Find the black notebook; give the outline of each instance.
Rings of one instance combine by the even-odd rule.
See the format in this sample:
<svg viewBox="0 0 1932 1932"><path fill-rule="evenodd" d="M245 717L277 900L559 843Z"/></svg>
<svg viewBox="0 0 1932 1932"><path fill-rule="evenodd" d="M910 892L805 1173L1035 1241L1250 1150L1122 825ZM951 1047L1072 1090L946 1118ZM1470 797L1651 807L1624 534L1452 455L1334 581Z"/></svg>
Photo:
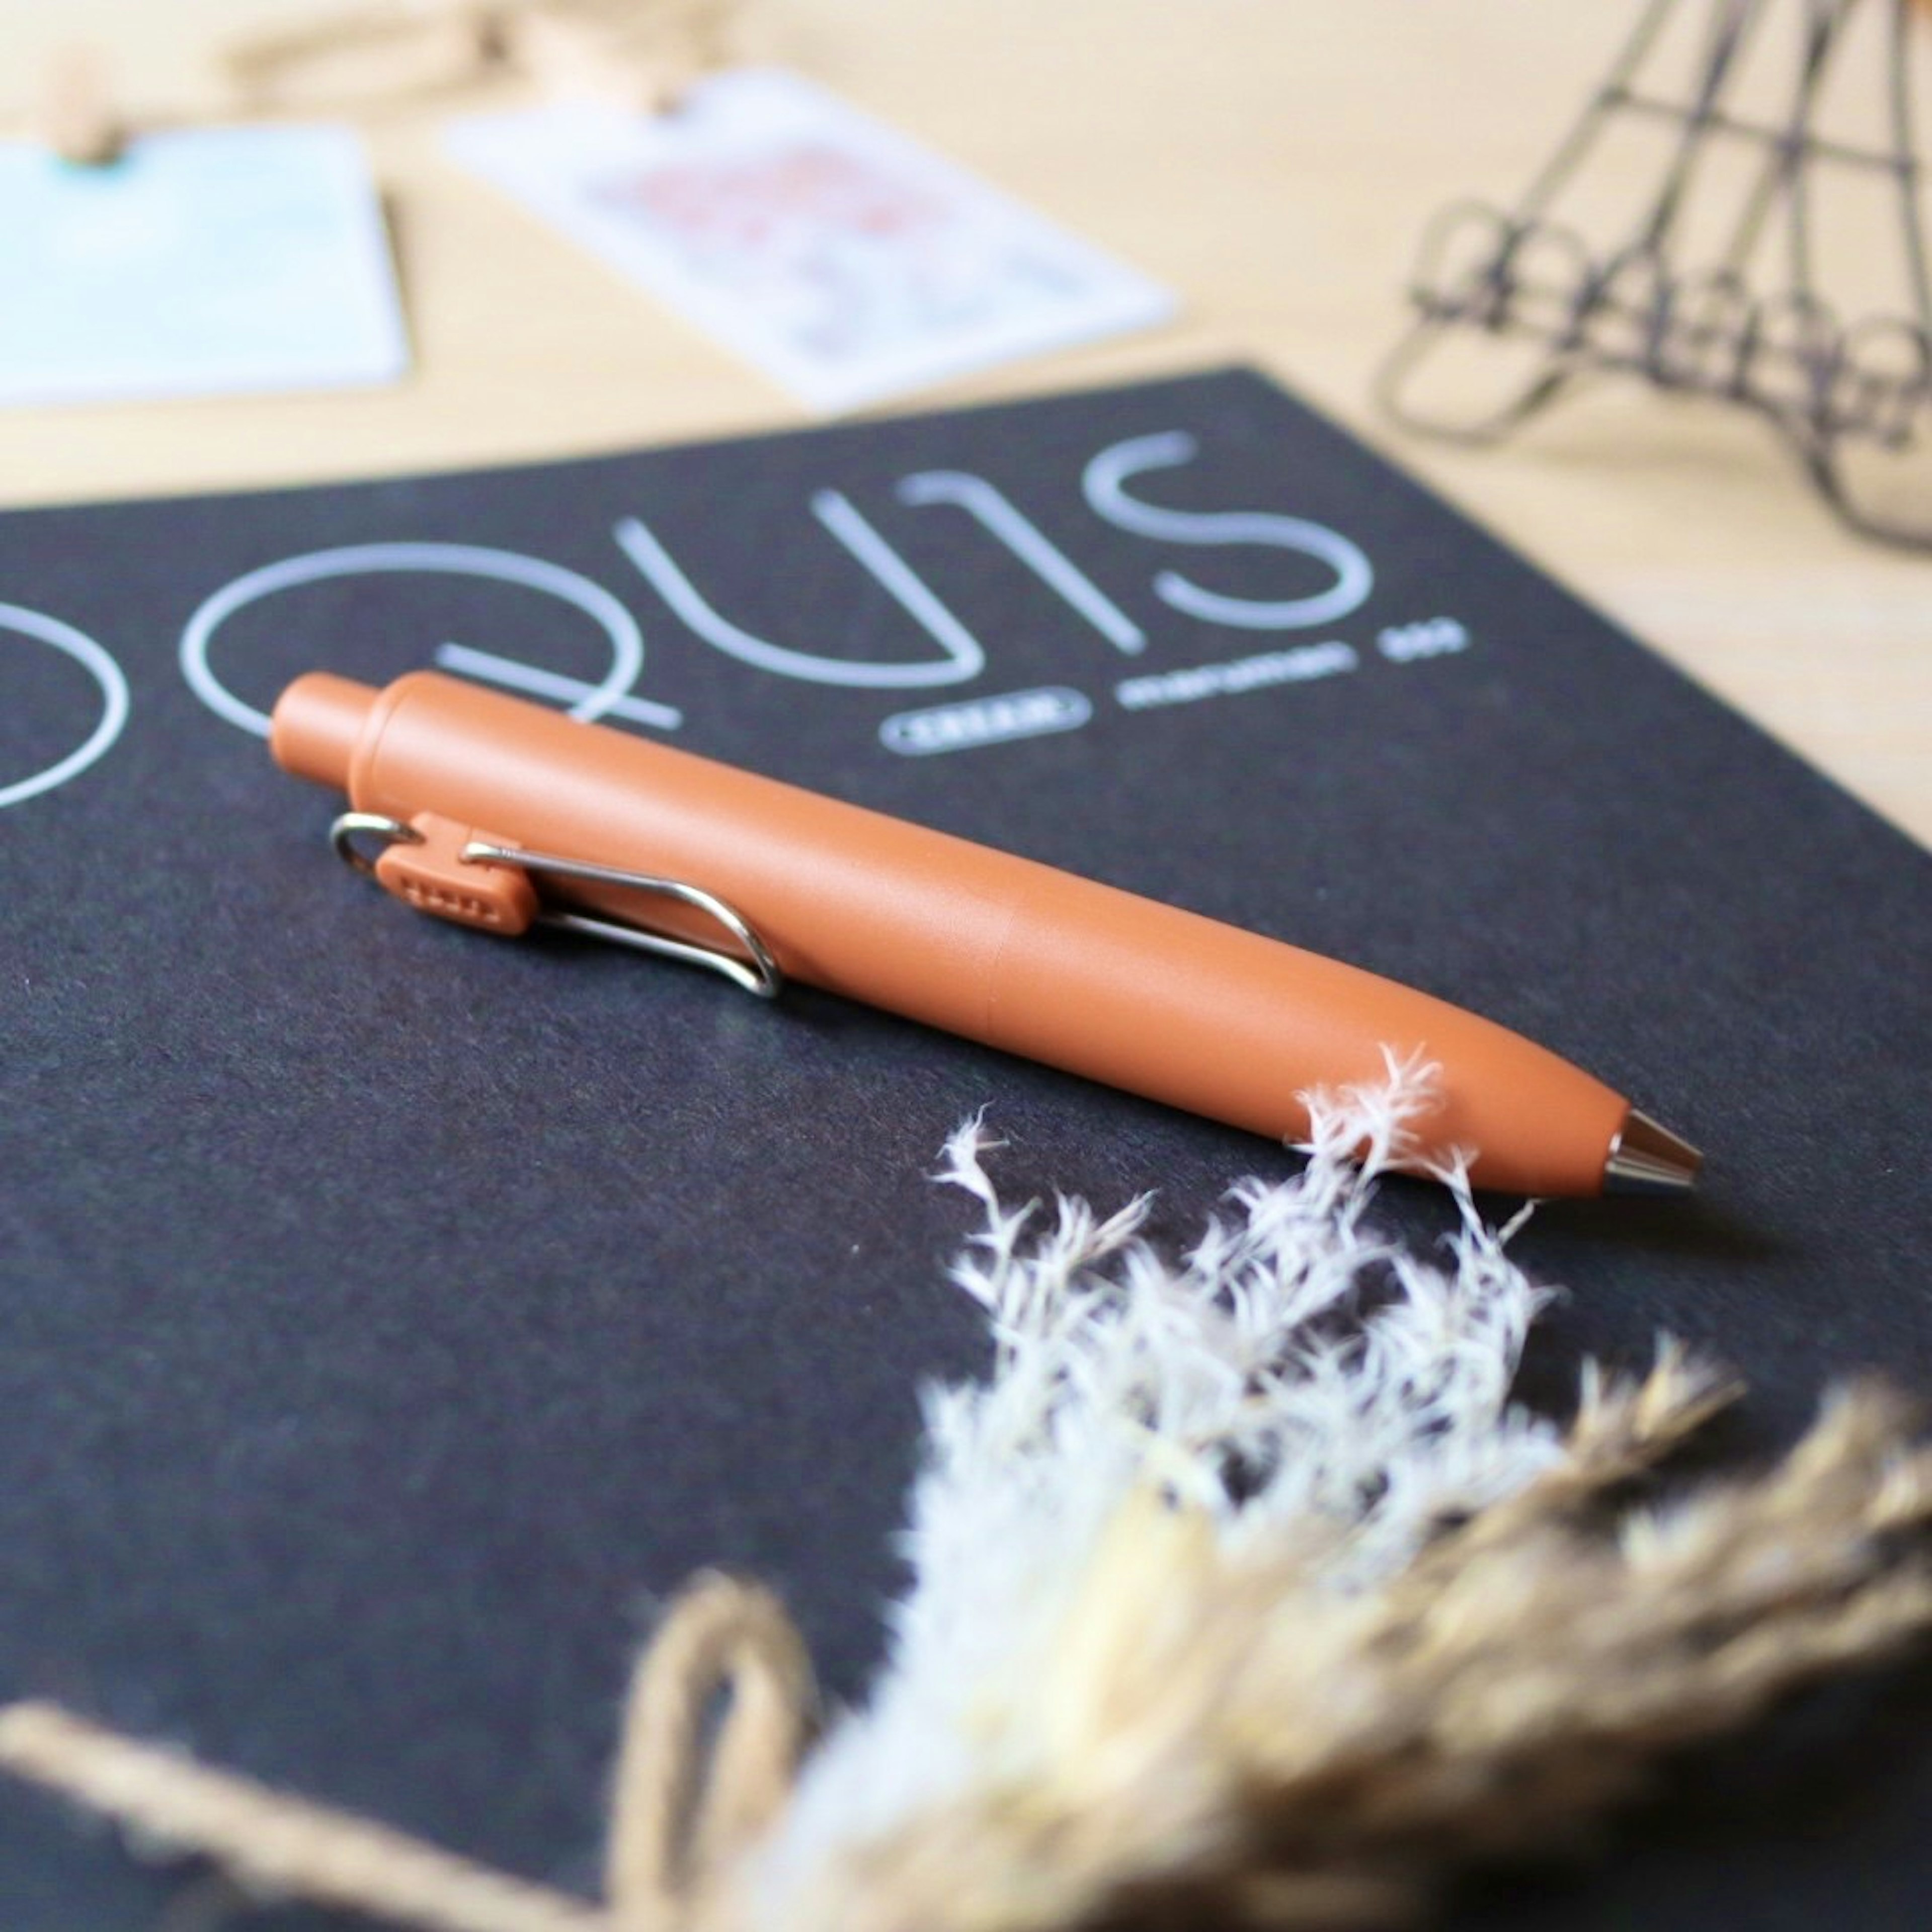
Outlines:
<svg viewBox="0 0 1932 1932"><path fill-rule="evenodd" d="M1719 1447L1746 1456L1790 1438L1829 1378L1868 1366L1932 1392L1932 1189L1927 1186L1932 860L1540 574L1261 377L1239 370L997 407L532 468L0 518L0 890L5 894L0 1187L0 1697L39 1695L536 1877L593 1890L618 1696L654 1602L704 1565L757 1574L783 1592L835 1696L856 1698L878 1656L923 1383L984 1366L982 1318L942 1274L970 1210L928 1179L948 1130L982 1106L1006 1139L1005 1184L1119 1202L1157 1186L1157 1232L1184 1240L1234 1178L1292 1165L1266 1142L802 989L766 1008L706 974L567 939L509 944L416 916L336 863L325 840L338 802L275 771L256 731L280 688L312 668L380 682L430 664L1331 953L1476 1008L1584 1064L1709 1151L1706 1184L1689 1202L1550 1204L1516 1241L1530 1271L1569 1290L1533 1340L1523 1394L1560 1408L1586 1353L1639 1368L1665 1328L1731 1362L1752 1387ZM1618 1828L1607 1864L1472 1887L1452 1915L1466 1926L1892 1927L1932 1916L1932 1678L1910 1670L1806 1701L1742 1748L1704 1754ZM0 1922L12 1932L146 1928L184 1883L34 1794L0 1784ZM1441 1204L1405 1183L1383 1204L1426 1239ZM290 1906L241 1923L320 1930L328 1917Z"/></svg>

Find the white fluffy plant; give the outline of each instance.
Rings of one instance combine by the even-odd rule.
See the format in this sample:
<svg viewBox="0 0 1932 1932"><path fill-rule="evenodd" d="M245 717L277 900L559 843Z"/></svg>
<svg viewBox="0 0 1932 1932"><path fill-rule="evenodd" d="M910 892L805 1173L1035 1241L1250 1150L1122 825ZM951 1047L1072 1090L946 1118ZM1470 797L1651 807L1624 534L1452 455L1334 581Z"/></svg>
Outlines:
<svg viewBox="0 0 1932 1932"><path fill-rule="evenodd" d="M1078 1198L1004 1205L985 1163L1002 1145L977 1118L954 1132L938 1178L976 1196L986 1220L950 1273L986 1311L997 1353L989 1380L932 1389L926 1396L926 1452L902 1546L916 1582L892 1612L892 1656L864 1713L833 1732L805 1774L764 1876L780 1892L832 1840L885 1834L989 1779L1038 1777L1064 1746L1055 1729L1070 1696L1059 1675L1069 1648L1138 1641L1118 1626L1160 1619L1163 1578L1147 1574L1133 1601L1096 1602L1096 1578L1122 1568L1122 1530L1159 1508L1198 1524L1226 1562L1259 1547L1336 1592L1367 1588L1404 1564L1435 1528L1519 1490L1562 1456L1561 1432L1508 1402L1525 1336L1545 1296L1514 1263L1472 1202L1461 1166L1442 1169L1460 1220L1436 1257L1416 1254L1373 1229L1366 1213L1382 1175L1414 1161L1413 1123L1430 1106L1430 1068L1391 1061L1387 1084L1320 1098L1307 1167L1282 1179L1241 1180L1190 1253L1171 1262L1142 1238L1153 1198L1144 1195L1105 1220Z"/></svg>
<svg viewBox="0 0 1932 1932"><path fill-rule="evenodd" d="M892 1652L865 1710L836 1726L804 1768L772 1831L715 1896L719 1924L810 1932L1045 1932L1078 1927L1340 1928L1412 1920L1460 1865L1555 1844L1634 1789L1659 1753L1740 1721L1808 1676L1880 1652L1932 1618L1932 1588L1910 1542L1932 1498L1932 1466L1905 1442L1898 1406L1874 1390L1838 1398L1780 1468L1666 1510L1632 1510L1621 1492L1736 1392L1666 1342L1647 1378L1624 1382L1586 1366L1577 1413L1562 1428L1510 1402L1525 1336L1544 1300L1474 1204L1463 1162L1436 1168L1456 1221L1432 1252L1420 1253L1377 1231L1367 1211L1382 1176L1414 1168L1433 1070L1390 1059L1385 1084L1315 1096L1307 1166L1280 1180L1242 1181L1191 1253L1170 1262L1144 1239L1146 1198L1103 1220L1077 1199L1007 1208L986 1166L998 1144L976 1120L952 1137L942 1176L982 1202L986 1223L952 1272L988 1312L998 1354L989 1380L928 1395L927 1453L904 1542L915 1580L893 1615Z"/></svg>
<svg viewBox="0 0 1932 1932"><path fill-rule="evenodd" d="M1808 1678L1874 1658L1932 1624L1923 1532L1932 1510L1932 1462L1894 1399L1870 1386L1830 1396L1811 1431L1772 1468L1658 1503L1630 1487L1735 1392L1667 1344L1641 1381L1585 1372L1576 1412L1561 1429L1511 1406L1508 1390L1541 1299L1476 1208L1462 1166L1440 1168L1454 1225L1424 1253L1377 1232L1367 1210L1381 1177L1414 1163L1430 1070L1391 1060L1384 1084L1316 1097L1306 1166L1279 1180L1241 1182L1190 1254L1166 1262L1144 1238L1145 1198L1102 1220L1078 1200L1006 1208L986 1167L998 1144L976 1120L952 1138L941 1178L977 1198L985 1221L952 1274L986 1310L996 1348L989 1378L928 1395L926 1449L904 1538L914 1583L893 1612L891 1652L868 1701L808 1751L810 1664L782 1606L755 1585L703 1579L674 1606L638 1670L626 1716L602 1903L539 1887L34 1703L0 1708L0 1762L165 1844L214 1858L247 1886L435 1932L1322 1932L1414 1920L1460 1867L1560 1844L1632 1792L1664 1753L1740 1724Z"/></svg>

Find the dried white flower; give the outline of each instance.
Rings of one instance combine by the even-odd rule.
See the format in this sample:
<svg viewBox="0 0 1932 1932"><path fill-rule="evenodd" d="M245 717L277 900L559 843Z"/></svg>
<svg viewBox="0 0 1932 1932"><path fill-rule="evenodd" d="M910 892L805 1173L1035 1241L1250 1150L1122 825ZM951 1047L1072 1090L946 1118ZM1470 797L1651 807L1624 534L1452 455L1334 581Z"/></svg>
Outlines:
<svg viewBox="0 0 1932 1932"><path fill-rule="evenodd" d="M1318 1097L1306 1167L1280 1179L1242 1180L1190 1254L1170 1261L1142 1239L1147 1197L1103 1219L1077 1198L1008 1208L986 1166L1000 1144L976 1118L951 1136L938 1178L974 1195L986 1217L951 1276L986 1309L997 1354L990 1379L927 1393L927 1461L913 1493L903 1544L915 1582L893 1612L891 1654L866 1711L836 1728L806 1767L780 1833L762 1856L758 1890L776 1924L791 1876L824 1863L828 1844L881 1838L975 1786L1041 1772L1038 1692L1126 1505L1150 1489L1205 1518L1228 1556L1262 1539L1340 1592L1363 1589L1400 1569L1444 1518L1475 1513L1521 1490L1562 1458L1562 1434L1508 1400L1526 1331L1543 1300L1476 1208L1460 1164L1441 1172L1460 1215L1437 1259L1420 1256L1376 1233L1365 1212L1382 1175L1414 1157L1411 1125L1432 1103L1432 1068L1390 1060L1387 1082Z"/></svg>

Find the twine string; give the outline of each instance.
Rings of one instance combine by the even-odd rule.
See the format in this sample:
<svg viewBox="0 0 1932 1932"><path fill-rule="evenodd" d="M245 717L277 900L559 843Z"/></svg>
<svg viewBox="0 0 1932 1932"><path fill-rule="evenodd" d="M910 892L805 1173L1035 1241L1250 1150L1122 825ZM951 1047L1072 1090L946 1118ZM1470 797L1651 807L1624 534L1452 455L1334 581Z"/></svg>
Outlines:
<svg viewBox="0 0 1932 1932"><path fill-rule="evenodd" d="M217 60L234 106L251 114L293 110L354 113L422 104L500 77L522 78L550 97L594 100L635 112L654 112L674 107L694 80L737 57L742 0L356 0L310 20L244 34L224 44ZM107 62L93 46L78 43L62 47L48 62L22 130L74 165L100 166L118 157L133 118L145 130L183 126L207 115L128 112L110 87Z"/></svg>
<svg viewBox="0 0 1932 1932"><path fill-rule="evenodd" d="M419 100L502 74L520 73L550 92L595 94L643 108L665 105L695 74L725 61L734 0L374 0L304 23L241 37L227 44L222 63L242 100L258 108L328 101L356 107Z"/></svg>
<svg viewBox="0 0 1932 1932"><path fill-rule="evenodd" d="M763 1588L713 1574L688 1588L636 1673L625 1716L605 1871L606 1899L626 1930L674 1924L687 1902L716 1882L744 1846L774 1819L789 1792L808 1736L814 1696L811 1664L802 1640L777 1599ZM708 1724L721 1695L728 1695L708 1756L704 1746Z"/></svg>
<svg viewBox="0 0 1932 1932"><path fill-rule="evenodd" d="M430 0L430 4L378 3L241 36L224 46L220 56L224 74L245 104L266 108L314 98L318 93L352 106L383 100L406 101L436 93L484 75L501 58L502 48L491 9L457 0Z"/></svg>
<svg viewBox="0 0 1932 1932"><path fill-rule="evenodd" d="M49 1703L27 1702L0 1708L0 1767L113 1821L139 1844L211 1860L254 1895L298 1899L426 1932L668 1932L688 1922L693 1904L783 1804L808 1737L814 1696L809 1663L795 1627L769 1592L721 1576L704 1578L676 1602L635 1672L622 1730L602 1905L494 1870L381 1824L200 1765L180 1751L131 1739ZM707 1720L722 1694L730 1698L707 1753Z"/></svg>

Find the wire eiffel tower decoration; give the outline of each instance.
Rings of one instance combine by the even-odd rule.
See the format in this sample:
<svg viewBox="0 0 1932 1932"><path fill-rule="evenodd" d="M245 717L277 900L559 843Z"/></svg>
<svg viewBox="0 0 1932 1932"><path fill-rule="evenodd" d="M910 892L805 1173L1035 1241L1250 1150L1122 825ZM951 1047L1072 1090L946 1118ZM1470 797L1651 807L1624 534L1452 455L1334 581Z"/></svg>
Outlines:
<svg viewBox="0 0 1932 1932"><path fill-rule="evenodd" d="M1911 0L1648 0L1634 32L1577 122L1511 211L1466 199L1442 209L1426 232L1411 293L1416 316L1378 378L1382 403L1406 427L1468 442L1498 441L1586 374L1606 370L1638 375L1662 389L1720 398L1758 411L1780 434L1832 509L1854 531L1895 544L1932 550L1932 296L1912 124ZM1836 311L1819 284L1820 178L1857 175L1880 192L1896 302L1850 319ZM1588 172L1607 136L1646 122L1665 136L1660 178L1632 228L1609 248L1597 247L1554 211ZM1838 68L1853 16L1887 9L1870 121L1876 140L1832 138L1818 126L1820 101ZM1472 411L1464 394L1449 408L1430 409L1422 392L1451 342L1468 349L1484 337L1507 386ZM1750 112L1738 84L1748 48L1775 24L1796 28L1798 44L1782 116ZM1688 98L1646 84L1669 33L1696 29ZM1718 200L1711 160L1720 146L1742 166L1713 250L1686 232Z"/></svg>

